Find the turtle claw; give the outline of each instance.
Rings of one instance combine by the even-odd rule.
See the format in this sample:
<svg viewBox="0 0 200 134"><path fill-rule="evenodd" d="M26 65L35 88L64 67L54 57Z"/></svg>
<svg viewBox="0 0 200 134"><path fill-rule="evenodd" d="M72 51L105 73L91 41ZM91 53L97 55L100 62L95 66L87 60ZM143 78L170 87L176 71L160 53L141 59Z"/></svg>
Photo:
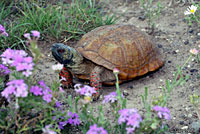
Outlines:
<svg viewBox="0 0 200 134"><path fill-rule="evenodd" d="M72 88L73 87L72 76L70 72L64 67L62 67L64 68L60 71L59 76L61 84L63 88Z"/></svg>
<svg viewBox="0 0 200 134"><path fill-rule="evenodd" d="M61 86L64 88L70 89L68 88L73 88L73 84L71 83L67 83L66 85L66 82L62 82L61 80Z"/></svg>
<svg viewBox="0 0 200 134"><path fill-rule="evenodd" d="M95 90L98 92L92 95L92 97L93 101L97 101L99 99L101 94L102 94L102 89L95 88Z"/></svg>

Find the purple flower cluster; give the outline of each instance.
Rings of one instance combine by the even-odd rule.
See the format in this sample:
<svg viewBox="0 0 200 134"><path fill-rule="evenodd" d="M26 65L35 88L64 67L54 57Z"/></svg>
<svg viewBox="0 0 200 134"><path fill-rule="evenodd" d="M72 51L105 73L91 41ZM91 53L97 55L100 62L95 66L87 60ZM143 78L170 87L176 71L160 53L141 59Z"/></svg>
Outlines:
<svg viewBox="0 0 200 134"><path fill-rule="evenodd" d="M8 34L3 26L0 24L0 37L1 35L8 36Z"/></svg>
<svg viewBox="0 0 200 134"><path fill-rule="evenodd" d="M109 95L105 95L104 98L103 103L109 103L107 102L113 103L117 101L117 93L115 92L111 92ZM124 97L123 94L122 97Z"/></svg>
<svg viewBox="0 0 200 134"><path fill-rule="evenodd" d="M52 94L52 90L47 86L45 84L43 80L42 80L37 83L41 86L33 86L30 88L30 92L37 96L43 96L43 101L44 99L47 103L51 102L52 96L53 98Z"/></svg>
<svg viewBox="0 0 200 134"><path fill-rule="evenodd" d="M24 82L24 80L14 80L10 81L6 84L7 86L1 94L3 95L1 96L3 96L9 100L10 99L10 95L13 94L17 97L26 97L28 94L28 87Z"/></svg>
<svg viewBox="0 0 200 134"><path fill-rule="evenodd" d="M0 64L0 76L4 76L10 73L10 69L9 71L8 67L4 66L6 65Z"/></svg>
<svg viewBox="0 0 200 134"><path fill-rule="evenodd" d="M96 91L94 87L91 87L86 85L76 84L74 87L76 92L80 94L81 95L88 96L92 96L92 94L96 93Z"/></svg>
<svg viewBox="0 0 200 134"><path fill-rule="evenodd" d="M86 134L107 134L107 131L103 129L105 128L101 127L97 127L97 125L95 124L91 126L90 127L90 128L87 132Z"/></svg>
<svg viewBox="0 0 200 134"><path fill-rule="evenodd" d="M68 124L77 126L78 125L80 124L79 116L75 113L69 112L68 113L66 117L61 117L56 120L60 123L58 123L59 129L63 129L64 126ZM63 120L67 118L67 120L63 121Z"/></svg>
<svg viewBox="0 0 200 134"><path fill-rule="evenodd" d="M13 50L9 48L5 50L1 56L2 58L3 64L7 64L11 66L12 67L16 67L17 72L18 71L22 71L22 75L23 74L27 77L31 75L32 73L33 68L34 64L32 58L32 57L27 56L28 54L23 50Z"/></svg>
<svg viewBox="0 0 200 134"><path fill-rule="evenodd" d="M158 117L160 118L164 117L164 119L169 120L170 120L170 110L168 108L159 106L155 106L154 105L153 110L157 112Z"/></svg>
<svg viewBox="0 0 200 134"><path fill-rule="evenodd" d="M140 115L136 109L122 109L117 112L121 115L120 116L118 119L118 122L119 124L126 123L126 124L128 127L126 128L127 132L127 134L132 134L136 127L139 128L139 125L142 120L141 116Z"/></svg>
<svg viewBox="0 0 200 134"><path fill-rule="evenodd" d="M40 32L35 30L33 30L32 32L31 30L32 36L37 38L36 41L40 36ZM24 36L26 38L29 40L31 40L31 34L29 33L25 33Z"/></svg>

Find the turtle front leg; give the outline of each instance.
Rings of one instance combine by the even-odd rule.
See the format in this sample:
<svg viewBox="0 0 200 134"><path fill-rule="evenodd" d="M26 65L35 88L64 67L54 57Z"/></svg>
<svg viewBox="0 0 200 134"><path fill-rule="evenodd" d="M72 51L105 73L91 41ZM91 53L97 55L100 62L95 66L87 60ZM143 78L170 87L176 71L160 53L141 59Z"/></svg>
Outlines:
<svg viewBox="0 0 200 134"><path fill-rule="evenodd" d="M96 91L96 94L93 94L93 100L97 100L102 92L102 84L100 76L101 73L103 72L104 68L99 66L96 66L93 70L90 75L90 86L94 87Z"/></svg>
<svg viewBox="0 0 200 134"><path fill-rule="evenodd" d="M60 71L59 76L59 77L61 81L62 86L68 88L73 87L72 79L72 75L70 71L67 70L67 68L63 67L64 68Z"/></svg>

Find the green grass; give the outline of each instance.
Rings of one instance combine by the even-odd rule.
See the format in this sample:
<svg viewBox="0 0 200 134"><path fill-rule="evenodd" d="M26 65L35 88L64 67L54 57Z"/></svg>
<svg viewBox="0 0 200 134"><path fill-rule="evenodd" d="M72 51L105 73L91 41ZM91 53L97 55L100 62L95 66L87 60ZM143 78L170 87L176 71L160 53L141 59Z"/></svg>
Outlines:
<svg viewBox="0 0 200 134"><path fill-rule="evenodd" d="M5 23L2 21L7 19L6 18L11 14L12 10L11 7L12 9L13 4L12 2L9 6L5 6L7 5L2 1L0 1L0 8L1 6L0 11L0 24Z"/></svg>
<svg viewBox="0 0 200 134"><path fill-rule="evenodd" d="M66 32L70 34L72 36L68 36L68 38L73 38L77 39L78 38L82 35L88 32L97 27L104 25L109 25L115 23L117 19L113 16L110 17L108 16L103 17L103 13L101 11L101 7L98 5L96 5L96 2L91 0L76 0L76 2L74 2L70 5L68 10L67 11L67 20L68 26L66 30Z"/></svg>
<svg viewBox="0 0 200 134"><path fill-rule="evenodd" d="M32 30L36 30L40 32L43 40L50 40L48 39L60 41L77 40L84 34L99 26L113 24L117 19L113 16L105 16L102 12L103 7L93 0L79 0L73 1L69 4L58 3L55 5L49 4L51 3L45 5L45 3L42 4L35 0L35 2L25 1L26 0L20 2L11 4L7 7L13 7L13 5L17 6L17 13L12 13L10 8L5 8L5 4L1 3L3 8L1 9L0 20L1 24L5 27L10 37L0 37L0 48L5 49L9 47L14 48L26 49L25 40L23 34L31 31ZM13 16L15 17L10 17L10 15ZM8 21L4 21L7 19Z"/></svg>

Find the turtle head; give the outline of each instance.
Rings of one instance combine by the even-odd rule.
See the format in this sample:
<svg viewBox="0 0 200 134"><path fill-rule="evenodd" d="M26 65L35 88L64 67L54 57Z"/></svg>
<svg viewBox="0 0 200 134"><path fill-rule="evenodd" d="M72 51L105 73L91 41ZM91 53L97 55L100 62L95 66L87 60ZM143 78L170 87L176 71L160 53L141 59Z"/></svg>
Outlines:
<svg viewBox="0 0 200 134"><path fill-rule="evenodd" d="M53 44L53 45L51 49L52 53L52 54L56 60L60 63L65 65L66 67L71 66L73 66L81 63L83 59L83 58L80 53L73 48L68 46L61 43L57 43Z"/></svg>

